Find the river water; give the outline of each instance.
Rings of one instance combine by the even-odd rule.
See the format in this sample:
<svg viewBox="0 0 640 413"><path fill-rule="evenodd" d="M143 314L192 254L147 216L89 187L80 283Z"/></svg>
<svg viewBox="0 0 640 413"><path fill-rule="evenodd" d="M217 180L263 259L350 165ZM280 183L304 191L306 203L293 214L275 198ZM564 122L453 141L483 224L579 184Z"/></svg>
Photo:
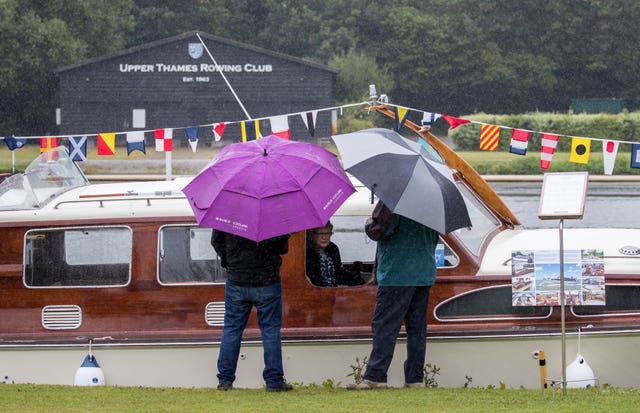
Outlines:
<svg viewBox="0 0 640 413"><path fill-rule="evenodd" d="M640 182L595 182L591 181L588 183L583 220L565 219L563 227L568 228L602 227L615 228L640 228ZM526 228L558 228L558 220L539 220L538 215L542 182L489 182Z"/></svg>

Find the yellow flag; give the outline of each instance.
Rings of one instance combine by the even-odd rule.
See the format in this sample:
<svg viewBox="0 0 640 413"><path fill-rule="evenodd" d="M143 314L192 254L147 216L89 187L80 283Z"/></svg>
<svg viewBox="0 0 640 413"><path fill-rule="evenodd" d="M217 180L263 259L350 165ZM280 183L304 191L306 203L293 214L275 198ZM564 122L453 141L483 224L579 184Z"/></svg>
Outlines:
<svg viewBox="0 0 640 413"><path fill-rule="evenodd" d="M588 138L576 137L572 137L571 151L570 156L570 162L585 164L587 164L589 159L590 151L590 146L591 140Z"/></svg>

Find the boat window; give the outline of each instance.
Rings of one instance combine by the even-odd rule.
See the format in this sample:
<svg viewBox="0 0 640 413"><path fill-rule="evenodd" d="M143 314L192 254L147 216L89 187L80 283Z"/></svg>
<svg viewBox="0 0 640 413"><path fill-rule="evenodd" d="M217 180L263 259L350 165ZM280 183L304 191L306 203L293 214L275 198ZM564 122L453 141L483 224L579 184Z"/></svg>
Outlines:
<svg viewBox="0 0 640 413"><path fill-rule="evenodd" d="M637 299L640 295L640 286L636 285L605 285L605 305L593 305L571 306L572 313L578 317L596 317L619 316L636 316L640 314L640 300Z"/></svg>
<svg viewBox="0 0 640 413"><path fill-rule="evenodd" d="M172 225L162 227L159 232L158 281L162 284L177 284L181 285L211 283L224 283L226 279L224 271L220 265L220 261L211 243L212 230L208 228L202 228L192 225Z"/></svg>
<svg viewBox="0 0 640 413"><path fill-rule="evenodd" d="M84 227L30 230L25 234L24 284L29 287L89 287L122 286L129 284L131 270L132 232L129 227L121 226L112 227Z"/></svg>
<svg viewBox="0 0 640 413"><path fill-rule="evenodd" d="M352 270L354 263L361 263L360 270L360 276L364 279L368 281L372 273L376 250L377 243L368 238L364 230L364 226L367 216L355 215L357 216L341 215L330 218L334 227L331 241L339 247L341 261L347 270ZM459 258L453 251L444 241L440 240L437 245L435 253L436 255L436 264L438 268L443 268L456 266L459 262ZM307 236L309 241L311 235L309 230Z"/></svg>
<svg viewBox="0 0 640 413"><path fill-rule="evenodd" d="M446 300L435 306L434 313L437 320L444 322L477 321L531 318L545 318L551 315L553 307L533 306L514 306L512 300L516 298L512 297L512 284L487 287L466 292Z"/></svg>
<svg viewBox="0 0 640 413"><path fill-rule="evenodd" d="M472 227L459 229L454 232L472 253L479 255L482 245L487 236L500 226L500 222L482 203L463 182L457 182L458 188L463 196L471 219Z"/></svg>

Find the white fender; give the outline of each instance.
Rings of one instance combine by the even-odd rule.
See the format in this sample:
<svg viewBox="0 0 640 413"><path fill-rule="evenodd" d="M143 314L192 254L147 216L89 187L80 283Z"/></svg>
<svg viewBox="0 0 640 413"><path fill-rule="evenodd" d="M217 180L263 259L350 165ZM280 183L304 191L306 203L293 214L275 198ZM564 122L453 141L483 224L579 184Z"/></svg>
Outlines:
<svg viewBox="0 0 640 413"><path fill-rule="evenodd" d="M79 368L76 372L74 380L74 385L79 386L100 386L105 384L104 374L97 361L94 355L88 354Z"/></svg>
<svg viewBox="0 0 640 413"><path fill-rule="evenodd" d="M578 352L576 359L571 364L567 366L566 371L567 388L588 388L596 385L594 372L582 356Z"/></svg>

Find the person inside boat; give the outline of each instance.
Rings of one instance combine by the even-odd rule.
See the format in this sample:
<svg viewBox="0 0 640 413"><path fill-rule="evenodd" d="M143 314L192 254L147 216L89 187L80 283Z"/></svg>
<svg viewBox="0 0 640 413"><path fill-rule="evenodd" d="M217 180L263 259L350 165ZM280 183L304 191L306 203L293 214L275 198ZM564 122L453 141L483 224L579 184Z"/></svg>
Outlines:
<svg viewBox="0 0 640 413"><path fill-rule="evenodd" d="M307 231L306 264L306 273L312 283L317 286L326 287L335 287L343 285L350 286L365 284L365 280L361 275L362 263L356 260L349 270L342 264L339 247L330 240L333 233L333 225L330 220L322 227L312 229Z"/></svg>

